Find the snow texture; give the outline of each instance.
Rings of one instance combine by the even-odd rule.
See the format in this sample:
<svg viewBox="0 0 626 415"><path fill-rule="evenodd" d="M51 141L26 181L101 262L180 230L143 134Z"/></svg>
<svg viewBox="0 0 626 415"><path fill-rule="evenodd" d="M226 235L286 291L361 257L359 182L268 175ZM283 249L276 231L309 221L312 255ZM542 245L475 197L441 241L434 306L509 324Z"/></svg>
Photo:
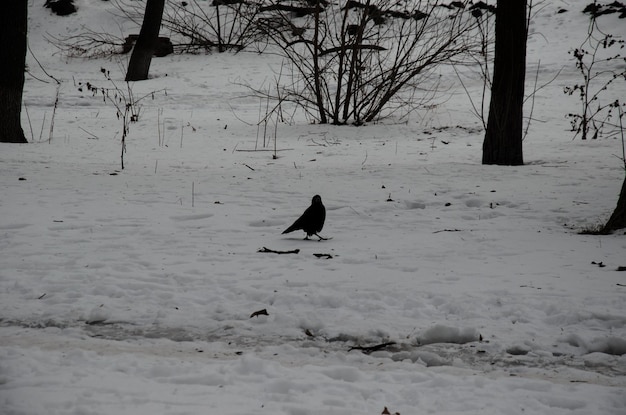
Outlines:
<svg viewBox="0 0 626 415"><path fill-rule="evenodd" d="M531 90L539 61L539 84L561 74L535 96L534 120L524 143L525 167L481 166L482 129L452 71L442 68L442 76L452 87L437 108L413 114L407 123L383 122L357 128L310 124L303 116L278 126L277 159L268 151L274 147L257 136L260 102L241 84L270 85L282 62L276 56L251 54L173 55L152 60L151 79L131 85L136 97L166 89L143 101L140 120L130 126L123 172L119 165L121 126L114 109L79 85L110 86L99 69L104 68L123 86L125 61L66 59L45 38L80 33L85 27L117 33L130 25L111 14L111 2L78 0L78 14L60 18L37 2L29 2L29 54L22 123L31 144L0 146L0 410L3 415L68 414L329 414L377 415L386 407L401 414L625 414L626 406L626 273L615 270L626 265L626 241L623 232L608 236L579 235L578 231L605 222L614 207L624 174L620 164L621 144L619 139L573 140L565 114L579 110L577 99L563 95L563 87L579 80L568 50L579 46L587 30L583 1L543 2L530 27L527 87ZM309 205L312 195L320 193L328 211L321 242L302 240L304 234L280 234ZM52 138L48 138L57 88L35 60L61 82ZM614 15L600 17L618 36L626 35L625 22ZM480 80L467 76L467 89L479 95ZM624 82L613 83L616 98L626 95ZM259 252L262 247L278 251L300 250L296 255Z"/></svg>

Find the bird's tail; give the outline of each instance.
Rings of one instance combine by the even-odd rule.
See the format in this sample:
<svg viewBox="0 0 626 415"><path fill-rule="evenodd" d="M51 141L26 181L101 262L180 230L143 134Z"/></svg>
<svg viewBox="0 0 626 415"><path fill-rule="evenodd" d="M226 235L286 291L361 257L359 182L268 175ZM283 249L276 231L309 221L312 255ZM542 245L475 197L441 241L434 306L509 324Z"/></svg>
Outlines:
<svg viewBox="0 0 626 415"><path fill-rule="evenodd" d="M289 227L281 233L284 234L289 233L294 231L298 229L296 227L295 225L295 224Z"/></svg>

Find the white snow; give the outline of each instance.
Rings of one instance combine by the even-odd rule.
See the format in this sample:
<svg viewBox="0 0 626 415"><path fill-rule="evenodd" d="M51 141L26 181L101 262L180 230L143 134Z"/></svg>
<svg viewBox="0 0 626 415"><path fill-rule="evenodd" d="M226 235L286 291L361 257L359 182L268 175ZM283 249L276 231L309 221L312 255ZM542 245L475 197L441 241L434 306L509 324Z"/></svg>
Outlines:
<svg viewBox="0 0 626 415"><path fill-rule="evenodd" d="M112 106L78 86L87 82L109 88L99 68L107 68L118 85L123 85L124 61L67 59L44 38L81 32L81 26L118 31L128 23L114 20L109 2L78 0L79 14L62 18L53 15L38 2L30 2L28 73L24 93L23 126L31 144L0 145L0 411L3 415L42 414L380 414L385 407L401 414L622 414L626 413L626 273L615 270L626 265L626 240L622 231L610 236L579 235L578 231L604 222L614 208L623 177L620 139L573 140L565 114L579 110L577 99L563 95L563 87L579 81L567 49L578 47L586 32L585 1L547 1L532 22L528 56L528 89L540 60L540 81L547 82L562 68L559 77L536 95L534 120L524 144L525 167L481 166L483 131L460 87L434 110L413 115L408 123L385 122L357 128L310 124L303 116L278 127L278 159L269 151L242 151L263 147L257 136L259 103L242 84L270 84L281 58L250 53L170 56L152 60L151 79L132 85L136 97L165 89L144 100L139 121L131 125L124 171L119 168L121 125ZM303 234L280 234L309 205L312 195L320 193L328 211L323 242L303 241ZM57 88L34 59L61 82L52 138L48 140ZM626 36L626 23L615 16L602 17L617 35ZM626 90L624 82L616 82L610 92L621 98ZM297 254L259 253L262 248L301 251ZM479 92L476 78L468 87ZM266 308L268 315L249 316ZM457 78L443 71L451 84Z"/></svg>

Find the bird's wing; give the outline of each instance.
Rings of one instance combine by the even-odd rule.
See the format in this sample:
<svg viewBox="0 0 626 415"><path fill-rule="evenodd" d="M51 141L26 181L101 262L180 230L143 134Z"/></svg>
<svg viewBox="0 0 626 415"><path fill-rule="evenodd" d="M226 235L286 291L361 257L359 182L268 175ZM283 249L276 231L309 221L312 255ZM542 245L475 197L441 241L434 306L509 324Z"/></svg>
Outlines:
<svg viewBox="0 0 626 415"><path fill-rule="evenodd" d="M322 229L324 225L325 221L326 211L324 206L321 206L321 208L319 214L319 223L318 227L317 232L320 232Z"/></svg>

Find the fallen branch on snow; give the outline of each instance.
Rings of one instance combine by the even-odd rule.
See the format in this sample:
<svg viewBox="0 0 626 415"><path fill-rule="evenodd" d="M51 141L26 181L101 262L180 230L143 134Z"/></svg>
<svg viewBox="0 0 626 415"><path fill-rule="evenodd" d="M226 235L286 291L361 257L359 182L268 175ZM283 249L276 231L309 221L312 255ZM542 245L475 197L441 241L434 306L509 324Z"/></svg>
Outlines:
<svg viewBox="0 0 626 415"><path fill-rule="evenodd" d="M365 354L369 354L376 351L384 349L388 347L397 344L394 342L388 342L384 343L372 346L355 346L351 347L348 351L356 350L360 350L361 351Z"/></svg>
<svg viewBox="0 0 626 415"><path fill-rule="evenodd" d="M274 250L264 247L260 249L256 252L266 253L285 254L298 254L300 250L298 249L287 251L280 251Z"/></svg>
<svg viewBox="0 0 626 415"><path fill-rule="evenodd" d="M433 234L444 232L460 232L463 230L457 229L444 229L442 230L434 231Z"/></svg>
<svg viewBox="0 0 626 415"><path fill-rule="evenodd" d="M264 309L256 311L251 314L250 318L257 317L261 315L264 315L269 316L269 315L266 309Z"/></svg>

